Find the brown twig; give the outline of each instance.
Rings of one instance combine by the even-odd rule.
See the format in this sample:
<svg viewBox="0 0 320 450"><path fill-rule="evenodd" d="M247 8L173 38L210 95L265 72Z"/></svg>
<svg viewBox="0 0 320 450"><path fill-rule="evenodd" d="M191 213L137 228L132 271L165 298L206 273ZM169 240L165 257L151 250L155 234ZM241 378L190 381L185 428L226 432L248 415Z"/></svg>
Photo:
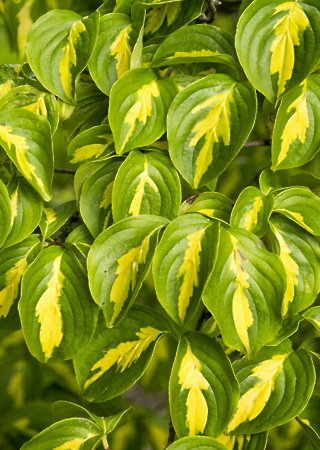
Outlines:
<svg viewBox="0 0 320 450"><path fill-rule="evenodd" d="M262 141L248 141L244 143L243 148L255 147L260 146L269 146L271 145L269 141L265 140L260 140Z"/></svg>
<svg viewBox="0 0 320 450"><path fill-rule="evenodd" d="M58 168L54 168L54 172L56 173L60 173L71 174L73 175L77 172L73 169Z"/></svg>
<svg viewBox="0 0 320 450"><path fill-rule="evenodd" d="M167 448L174 442L175 432L172 422L172 420L170 420L169 427L169 434L167 443L165 449Z"/></svg>

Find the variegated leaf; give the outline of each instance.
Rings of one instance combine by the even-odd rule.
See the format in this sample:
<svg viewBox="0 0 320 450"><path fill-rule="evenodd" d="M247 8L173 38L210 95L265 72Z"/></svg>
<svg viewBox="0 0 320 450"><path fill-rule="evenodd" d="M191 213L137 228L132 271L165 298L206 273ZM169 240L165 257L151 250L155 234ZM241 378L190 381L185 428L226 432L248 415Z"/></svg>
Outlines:
<svg viewBox="0 0 320 450"><path fill-rule="evenodd" d="M141 377L150 361L155 345L161 336L172 331L170 325L164 317L153 309L139 305L134 305L120 324L107 329L103 316L101 315L94 335L90 343L81 354L74 359L74 365L78 383L84 396L90 401L103 402L112 398L127 390Z"/></svg>
<svg viewBox="0 0 320 450"><path fill-rule="evenodd" d="M249 82L239 82L227 75L219 74L213 74L193 83L187 87L176 96L168 112L168 137L170 154L173 162L183 176L194 189L211 182L226 169L228 165L237 154L250 133L255 120L256 110L256 93Z"/></svg>
<svg viewBox="0 0 320 450"><path fill-rule="evenodd" d="M165 155L159 152L153 151L148 151L142 152L138 150L133 150L129 155L119 170L116 176L112 196L112 210L114 221L116 222L126 217L141 214L152 214L162 216L172 220L177 214L181 201L181 189L178 175L169 158Z"/></svg>
<svg viewBox="0 0 320 450"><path fill-rule="evenodd" d="M246 357L234 363L233 367L240 385L240 399L236 411L227 428L227 432L231 434L244 434L259 433L287 422L299 414L306 406L314 388L315 378L315 372L311 357L303 348L293 352L290 340L286 340L277 347L265 347L251 360Z"/></svg>
<svg viewBox="0 0 320 450"><path fill-rule="evenodd" d="M282 320L281 309L286 283L285 270L279 257L265 249L262 242L253 234L245 230L235 228L221 229L219 247L215 265L203 295L203 301L217 321L226 345L246 353L250 357L254 356L258 350L275 336L280 329Z"/></svg>
<svg viewBox="0 0 320 450"><path fill-rule="evenodd" d="M215 439L210 437L200 436L193 437L187 437L179 439L172 444L166 449L170 450L227 450L227 447L226 447Z"/></svg>
<svg viewBox="0 0 320 450"><path fill-rule="evenodd" d="M47 205L43 208L43 213L39 225L44 241L48 237L52 236L63 225L76 210L76 203L74 200L58 205L53 208Z"/></svg>
<svg viewBox="0 0 320 450"><path fill-rule="evenodd" d="M153 265L154 282L158 299L168 314L180 325L192 319L197 310L205 284L212 269L219 238L219 224L197 213L182 215L171 222L168 226L155 253Z"/></svg>
<svg viewBox="0 0 320 450"><path fill-rule="evenodd" d="M231 218L231 226L242 228L253 233L260 238L265 234L267 230L269 217L272 212L274 204L274 196L271 194L264 196L258 188L251 186L244 189L239 196L232 211Z"/></svg>
<svg viewBox="0 0 320 450"><path fill-rule="evenodd" d="M88 269L90 289L96 303L101 306L108 326L116 325L126 313L137 295L150 267L157 242L159 230L168 223L167 219L156 216L145 215L127 218L115 224L100 234L94 242L88 256Z"/></svg>
<svg viewBox="0 0 320 450"><path fill-rule="evenodd" d="M113 137L109 125L100 125L81 132L69 143L67 151L70 164L79 165L90 161L94 161L104 159L111 154L114 150Z"/></svg>
<svg viewBox="0 0 320 450"><path fill-rule="evenodd" d="M65 242L66 248L76 248L83 256L87 257L92 244L94 240L90 232L87 227L83 224L73 230L68 236Z"/></svg>
<svg viewBox="0 0 320 450"><path fill-rule="evenodd" d="M232 370L230 362L219 344L214 340L199 332L187 332L181 339L177 352L170 379L169 389L170 409L173 425L178 437L191 436L202 434L217 437L222 433L235 410L239 397L239 387Z"/></svg>
<svg viewBox="0 0 320 450"><path fill-rule="evenodd" d="M269 0L255 0L243 13L238 24L236 38L236 48L242 66L248 78L255 88L263 93L271 103L275 104L283 94L300 84L317 65L320 58L320 48L317 44L320 40L320 0L287 1Z"/></svg>
<svg viewBox="0 0 320 450"><path fill-rule="evenodd" d="M174 97L178 91L174 82L168 78L158 79L154 72L149 68L137 68L131 70L122 76L113 86L110 96L109 121L114 136L116 151L120 155L140 146L145 146L151 144L163 135L166 130L166 116L170 105Z"/></svg>
<svg viewBox="0 0 320 450"><path fill-rule="evenodd" d="M319 424L320 402L320 397L317 395L312 395L306 407L297 418L297 419L300 424L304 429L310 440L312 444L314 449L318 449L320 446L320 428Z"/></svg>
<svg viewBox="0 0 320 450"><path fill-rule="evenodd" d="M106 159L103 166L89 176L84 183L81 191L80 200L80 210L83 220L93 236L96 237L109 226L113 223L112 210L112 195L115 177L123 161L123 157L113 157Z"/></svg>
<svg viewBox="0 0 320 450"><path fill-rule="evenodd" d="M12 210L11 205L9 194L7 189L3 182L0 179L0 247L2 247L8 235L11 225ZM0 126L0 133L1 131L1 124ZM0 137L1 140L1 134Z"/></svg>
<svg viewBox="0 0 320 450"><path fill-rule="evenodd" d="M206 216L216 219L225 223L229 224L233 201L221 194L217 192L206 192L197 194L189 198L184 202L182 204L179 210L179 215L194 212L198 212Z"/></svg>
<svg viewBox="0 0 320 450"><path fill-rule="evenodd" d="M16 108L8 111L0 111L0 143L3 147L11 160L13 161L17 168L31 185L42 197L46 201L50 200L52 195L51 190L51 186L53 174L53 154L51 132L49 123L46 119L30 111L20 108Z"/></svg>
<svg viewBox="0 0 320 450"><path fill-rule="evenodd" d="M268 432L257 433L259 434L236 435L232 435L222 434L216 439L220 442L224 444L228 450L265 450L267 443L268 436Z"/></svg>
<svg viewBox="0 0 320 450"><path fill-rule="evenodd" d="M27 59L33 71L39 80L48 90L56 95L65 102L75 104L75 90L76 80L78 76L86 66L96 43L99 25L99 13L96 12L87 17L83 18L75 12L67 10L52 10L39 18L32 27L27 37L26 47Z"/></svg>
<svg viewBox="0 0 320 450"><path fill-rule="evenodd" d="M308 309L303 313L303 317L307 320L314 325L317 330L320 331L320 306L315 306L313 307Z"/></svg>
<svg viewBox="0 0 320 450"><path fill-rule="evenodd" d="M28 268L23 277L21 296L19 304L19 309L24 336L28 347L31 354L41 361L70 359L80 352L90 341L96 324L98 310L90 295L86 273L72 251L63 249L57 246L52 246L40 252L35 260Z"/></svg>
<svg viewBox="0 0 320 450"><path fill-rule="evenodd" d="M291 220L295 222L311 234L320 235L320 223L318 219L320 212L320 198L308 189L306 188L292 188L284 191L277 195L275 200L274 211L286 216Z"/></svg>

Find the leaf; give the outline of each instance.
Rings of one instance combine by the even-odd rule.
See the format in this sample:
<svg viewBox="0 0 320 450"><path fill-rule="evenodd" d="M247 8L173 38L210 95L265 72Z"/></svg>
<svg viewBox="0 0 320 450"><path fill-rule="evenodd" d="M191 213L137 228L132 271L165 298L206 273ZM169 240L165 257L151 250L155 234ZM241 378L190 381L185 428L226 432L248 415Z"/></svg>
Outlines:
<svg viewBox="0 0 320 450"><path fill-rule="evenodd" d="M199 332L187 332L181 339L177 352L170 379L169 389L170 409L173 424L178 437L191 436L202 434L216 437L221 434L234 412L239 398L239 387L232 370L230 362L219 344L214 340Z"/></svg>
<svg viewBox="0 0 320 450"><path fill-rule="evenodd" d="M320 235L320 224L317 218L320 212L320 198L306 188L292 188L284 191L277 195L275 200L274 211L284 215L311 233L316 235Z"/></svg>
<svg viewBox="0 0 320 450"><path fill-rule="evenodd" d="M314 325L317 330L320 331L320 306L316 306L306 310L303 314L303 317L307 320Z"/></svg>
<svg viewBox="0 0 320 450"><path fill-rule="evenodd" d="M83 224L73 230L68 236L65 242L67 248L71 248L75 247L79 251L81 252L83 256L87 257L92 244L94 239L93 238L87 227Z"/></svg>
<svg viewBox="0 0 320 450"><path fill-rule="evenodd" d="M101 16L98 39L88 66L93 79L101 91L110 96L110 91L113 84L125 73L130 69L130 64L132 52L138 33L133 26L130 17L124 14L114 13Z"/></svg>
<svg viewBox="0 0 320 450"><path fill-rule="evenodd" d="M82 164L77 170L74 179L74 187L76 196L78 203L81 194L82 188L85 182L89 177L89 176L95 172L99 169L105 166L105 161L103 160L101 161L93 161L86 163Z"/></svg>
<svg viewBox="0 0 320 450"><path fill-rule="evenodd" d="M234 47L234 38L227 32L212 25L202 24L198 24L183 28L178 30L171 34L159 47L155 54L151 64L152 67L157 67L180 64L204 62L219 62L231 66L234 70L234 76L241 76L242 70L237 60L237 56Z"/></svg>
<svg viewBox="0 0 320 450"><path fill-rule="evenodd" d="M109 125L100 125L81 132L69 143L67 150L69 161L72 164L79 165L90 161L94 161L106 158L108 156L114 151L113 138Z"/></svg>
<svg viewBox="0 0 320 450"><path fill-rule="evenodd" d="M120 394L130 388L142 375L150 362L156 343L160 337L172 330L164 317L153 309L139 305L134 305L118 325L108 328L101 314L96 331L90 343L81 354L74 359L74 366L78 384L83 394L89 401L98 402L104 402Z"/></svg>
<svg viewBox="0 0 320 450"><path fill-rule="evenodd" d="M219 224L197 213L179 216L169 224L156 251L153 262L153 270L154 282L157 296L161 304L173 320L180 325L192 319L197 310L205 284L212 269L219 239Z"/></svg>
<svg viewBox="0 0 320 450"><path fill-rule="evenodd" d="M62 227L65 223L76 210L76 201L69 201L52 208L48 205L43 208L43 212L42 217L39 224L42 235L44 240L49 237L53 235L61 227Z"/></svg>
<svg viewBox="0 0 320 450"><path fill-rule="evenodd" d="M292 91L285 96L282 101L276 117L272 142L272 169L277 170L298 167L306 163L315 156L320 147L320 132L318 131L320 122L320 116L318 112L320 105L320 75L315 74L310 76Z"/></svg>
<svg viewBox="0 0 320 450"><path fill-rule="evenodd" d="M77 354L87 345L91 338L94 330L98 312L89 292L87 277L80 263L70 250L65 250L57 246L51 246L41 252L35 260L28 268L23 277L21 297L19 304L19 309L24 336L28 347L31 354L41 361L70 359Z"/></svg>
<svg viewBox="0 0 320 450"><path fill-rule="evenodd" d="M236 38L236 49L242 66L248 78L255 88L263 93L271 103L275 104L283 94L299 85L316 66L320 58L320 47L316 44L320 39L320 13L319 8L320 4L318 0L294 1L281 2L274 0L256 0L243 13L238 23Z"/></svg>
<svg viewBox="0 0 320 450"><path fill-rule="evenodd" d="M312 354L314 356L319 359L320 359L320 338L318 337L314 338L312 338L305 341L304 341L300 347L302 349L306 350Z"/></svg>
<svg viewBox="0 0 320 450"><path fill-rule="evenodd" d="M71 418L56 423L47 428L27 442L21 447L21 450L61 450L74 449L93 450L102 437L102 431L95 423L90 420L79 418Z"/></svg>
<svg viewBox="0 0 320 450"><path fill-rule="evenodd" d="M284 341L287 338L291 336L298 330L300 322L305 318L301 315L297 314L295 315L290 315L284 318L280 329L276 336L270 341L268 342L268 346L271 346L278 345Z"/></svg>
<svg viewBox="0 0 320 450"><path fill-rule="evenodd" d="M320 405L320 397L316 395L312 395L306 407L297 418L298 422L302 426L309 438L312 444L316 448L320 448L320 431L319 422L318 417L319 419Z"/></svg>
<svg viewBox="0 0 320 450"><path fill-rule="evenodd" d="M279 215L271 218L270 222L272 231L276 239L274 249L282 261L286 272L286 289L282 306L282 312L283 316L297 313L309 307L315 300L320 290L320 246L316 238L302 228L285 217Z"/></svg>
<svg viewBox="0 0 320 450"><path fill-rule="evenodd" d="M262 242L251 233L245 230L234 228L225 229L221 228L219 247L215 265L203 295L203 301L217 321L226 345L246 353L249 357L253 357L259 349L274 337L280 329L282 320L281 313L281 306L285 289L286 279L283 264L278 256L267 251L264 247Z"/></svg>
<svg viewBox="0 0 320 450"><path fill-rule="evenodd" d="M229 225L233 201L221 194L217 192L205 192L203 193L197 194L187 199L180 207L178 215L194 212L198 212L204 215L221 221Z"/></svg>
<svg viewBox="0 0 320 450"><path fill-rule="evenodd" d="M265 450L267 442L268 436L268 432L264 432L262 433L246 435L230 435L222 434L216 439L225 445L228 450Z"/></svg>
<svg viewBox="0 0 320 450"><path fill-rule="evenodd" d="M38 237L32 235L23 241L0 252L0 324L1 330L9 329L10 331L20 327L20 321L17 309L17 302L20 292L20 285L21 279L29 263L32 252L39 243Z"/></svg>
<svg viewBox="0 0 320 450"><path fill-rule="evenodd" d="M6 187L0 179L0 247L2 247L8 235L10 229L11 223L11 206L9 194ZM0 126L0 133L1 131L1 124ZM1 140L1 134L0 137Z"/></svg>
<svg viewBox="0 0 320 450"><path fill-rule="evenodd" d="M247 138L255 121L256 109L256 94L249 82L239 82L227 75L219 74L213 74L193 83L187 87L176 96L168 112L168 138L170 155L174 164L183 176L194 189L211 182L222 173L239 151Z"/></svg>
<svg viewBox="0 0 320 450"><path fill-rule="evenodd" d="M244 434L259 433L287 422L299 414L306 406L313 390L315 379L315 372L311 357L307 351L300 349L293 352L290 340L286 340L277 347L265 347L250 361L246 356L240 361L236 361L233 365L237 378L240 384L240 398L237 409L226 431L231 434Z"/></svg>
<svg viewBox="0 0 320 450"><path fill-rule="evenodd" d="M242 228L253 233L259 238L263 236L267 230L269 217L272 212L274 204L274 196L271 194L264 196L260 190L250 185L241 192L233 208L231 216L231 226Z"/></svg>
<svg viewBox="0 0 320 450"><path fill-rule="evenodd" d="M133 150L129 155L119 170L115 180L112 196L112 203L113 207L112 211L115 222L127 217L142 214L152 214L165 217L171 220L176 217L181 201L181 188L178 175L169 158L165 155L159 152L151 151L142 152L138 150Z"/></svg>
<svg viewBox="0 0 320 450"><path fill-rule="evenodd" d="M96 237L110 225L112 224L112 195L115 177L123 161L123 157L112 157L105 160L104 165L96 171L90 175L84 183L81 191L80 200L80 210L83 220L93 236Z"/></svg>
<svg viewBox="0 0 320 450"><path fill-rule="evenodd" d="M43 207L43 201L39 194L21 177L13 177L8 186L8 191L10 196L11 210L11 225L9 233L5 243L4 247L8 247L20 242L31 234L39 224L41 218Z"/></svg>
<svg viewBox="0 0 320 450"><path fill-rule="evenodd" d="M215 439L210 437L200 436L194 437L187 437L180 439L176 441L168 447L168 450L211 450L209 449L218 450L227 450L227 447L220 443Z"/></svg>
<svg viewBox="0 0 320 450"><path fill-rule="evenodd" d="M121 155L135 148L151 144L163 135L166 130L166 116L170 105L177 92L176 84L171 80L167 78L158 80L158 78L150 68L135 68L126 73L113 85L110 96L109 119L110 126L114 135L115 145L117 153Z"/></svg>
<svg viewBox="0 0 320 450"><path fill-rule="evenodd" d="M31 185L42 197L46 201L50 200L52 195L51 190L51 186L53 174L53 157L52 142L50 126L47 120L42 117L22 108L17 108L7 111L0 111L0 143L17 168Z"/></svg>
<svg viewBox="0 0 320 450"><path fill-rule="evenodd" d="M76 80L78 76L86 66L96 43L99 25L99 13L96 12L87 17L83 18L74 12L66 10L52 10L40 17L35 23L28 34L26 44L26 51L28 62L38 79L48 90L56 95L66 103L75 104L75 88Z"/></svg>
<svg viewBox="0 0 320 450"><path fill-rule="evenodd" d="M167 219L155 216L144 215L127 218L115 224L100 234L94 242L88 256L88 269L90 290L95 301L102 309L108 326L116 325L126 313L135 299L148 272L155 249L159 230L168 223Z"/></svg>

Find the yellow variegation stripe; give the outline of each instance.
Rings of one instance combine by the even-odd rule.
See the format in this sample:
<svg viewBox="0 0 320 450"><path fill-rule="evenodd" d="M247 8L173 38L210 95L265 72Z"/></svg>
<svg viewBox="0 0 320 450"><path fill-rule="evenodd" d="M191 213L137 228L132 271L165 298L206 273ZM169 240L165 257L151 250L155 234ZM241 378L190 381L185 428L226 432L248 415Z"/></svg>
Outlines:
<svg viewBox="0 0 320 450"><path fill-rule="evenodd" d="M103 193L102 199L100 204L100 208L102 208L107 209L111 204L112 198L112 194L114 182L113 180L112 182L108 184L104 192Z"/></svg>
<svg viewBox="0 0 320 450"><path fill-rule="evenodd" d="M23 5L19 12L17 14L18 27L17 30L17 40L19 55L20 60L23 60L25 56L25 48L26 38L29 31L33 24L31 13L32 7L35 0L27 0Z"/></svg>
<svg viewBox="0 0 320 450"><path fill-rule="evenodd" d="M144 155L145 160L144 165L144 170L140 175L140 180L136 188L134 196L130 205L129 214L134 215L132 216L137 215L140 213L141 205L143 197L145 190L145 185L147 184L156 192L158 192L158 187L150 177L148 174L148 163L146 155Z"/></svg>
<svg viewBox="0 0 320 450"><path fill-rule="evenodd" d="M149 248L149 243L150 235L148 235L142 242L141 246L130 249L128 253L124 255L117 260L118 267L115 273L117 276L111 289L110 296L110 301L114 303L113 315L111 320L110 325L114 322L119 315L127 298L128 298L130 287L132 292L136 284L139 265L144 264L146 260Z"/></svg>
<svg viewBox="0 0 320 450"><path fill-rule="evenodd" d="M14 402L14 406L19 407L23 405L25 401L26 392L24 387L25 381L25 374L24 372L27 364L23 361L19 361L14 364L13 368L15 371L11 377L8 383L7 390L8 394L10 395Z"/></svg>
<svg viewBox="0 0 320 450"><path fill-rule="evenodd" d="M188 248L185 252L182 265L180 267L177 278L184 277L180 287L178 301L178 312L181 323L184 323L186 312L193 294L194 287L198 287L199 283L200 254L201 250L201 241L206 229L204 228L188 236L187 237Z"/></svg>
<svg viewBox="0 0 320 450"><path fill-rule="evenodd" d="M291 252L284 239L282 235L275 230L275 232L280 248L280 258L282 261L285 269L286 275L286 279L287 283L282 306L282 314L284 315L288 313L289 304L293 302L295 293L295 287L298 283L299 267L295 261L291 258Z"/></svg>
<svg viewBox="0 0 320 450"><path fill-rule="evenodd" d="M239 401L237 409L231 421L228 426L227 432L230 432L234 430L241 424L247 420L250 421L257 417L262 412L268 401L274 388L275 381L283 369L283 364L289 353L287 354L277 355L260 363L252 370L251 374L248 378L252 379L256 383L243 395L242 395Z"/></svg>
<svg viewBox="0 0 320 450"><path fill-rule="evenodd" d="M198 211L201 213L209 216L213 216L213 215L215 211L215 209L202 209Z"/></svg>
<svg viewBox="0 0 320 450"><path fill-rule="evenodd" d="M68 38L66 45L62 48L62 57L59 66L59 73L62 86L67 97L72 100L72 81L71 66L77 66L77 59L76 48L77 42L80 38L80 34L86 30L85 26L82 21L76 21L72 26Z"/></svg>
<svg viewBox="0 0 320 450"><path fill-rule="evenodd" d="M146 125L147 118L151 116L152 112L152 97L156 98L160 96L160 91L156 81L156 79L149 84L142 86L143 87L136 92L137 100L134 105L130 108L125 117L124 122L130 125L129 129L125 138L122 144L121 149L122 150L132 135L135 128L136 119Z"/></svg>
<svg viewBox="0 0 320 450"><path fill-rule="evenodd" d="M10 91L13 86L14 85L13 80L9 80L2 84L0 84L0 98L8 92Z"/></svg>
<svg viewBox="0 0 320 450"><path fill-rule="evenodd" d="M313 234L314 233L312 229L307 225L305 224L304 219L301 213L289 211L284 208L278 208L277 211L283 211L290 215L291 216L308 231Z"/></svg>
<svg viewBox="0 0 320 450"><path fill-rule="evenodd" d="M257 223L258 221L258 214L261 209L263 206L263 202L262 198L258 196L259 197L255 197L252 207L244 216L244 221L243 225L246 230L251 231Z"/></svg>
<svg viewBox="0 0 320 450"><path fill-rule="evenodd" d="M214 143L218 143L220 138L226 146L230 144L230 122L229 118L230 114L229 107L229 103L232 97L233 87L231 89L208 99L194 108L190 111L195 114L204 109L211 108L204 118L198 121L192 130L194 135L189 144L190 147L195 147L201 138L205 135L205 138L196 161L196 165L194 179L194 187L197 188L203 175L205 174L213 160L212 150Z"/></svg>
<svg viewBox="0 0 320 450"><path fill-rule="evenodd" d="M181 12L182 2L175 2L168 4L162 5L158 8L149 10L146 16L146 23L144 31L145 34L154 33L160 29L164 22L167 16L167 26L169 26L175 22Z"/></svg>
<svg viewBox="0 0 320 450"><path fill-rule="evenodd" d="M99 143L86 145L78 148L74 151L72 159L71 158L70 163L75 164L85 161L93 157L96 159L100 157L109 145L113 142L113 138L112 134L105 134L97 137L104 140L104 143Z"/></svg>
<svg viewBox="0 0 320 450"><path fill-rule="evenodd" d="M104 357L100 360L91 368L91 372L98 370L94 375L85 382L84 389L86 389L95 381L99 378L115 364L117 364L116 370L120 370L122 372L138 359L144 351L148 348L150 344L156 340L159 335L164 332L149 326L140 329L136 334L139 339L134 341L130 341L121 343L115 348L108 350Z"/></svg>
<svg viewBox="0 0 320 450"><path fill-rule="evenodd" d="M53 448L53 450L80 450L81 447L84 442L91 437L92 437L95 435L91 433L90 432L86 438L76 438L68 441L61 445L57 447Z"/></svg>
<svg viewBox="0 0 320 450"><path fill-rule="evenodd" d="M26 109L38 115L40 115L44 117L47 117L47 110L45 102L45 95L47 94L41 94L37 99L37 101L28 105L24 106L23 109Z"/></svg>
<svg viewBox="0 0 320 450"><path fill-rule="evenodd" d="M309 123L308 108L306 94L306 81L303 84L303 93L291 104L287 110L288 114L294 107L295 111L294 113L290 118L286 124L283 130L281 137L282 142L281 145L281 149L277 160L277 164L280 164L286 157L290 148L291 144L297 139L303 144L306 138L306 132L309 127Z"/></svg>
<svg viewBox="0 0 320 450"><path fill-rule="evenodd" d="M36 306L36 316L40 325L40 332L39 337L41 346L46 359L50 358L55 347L59 346L63 337L63 326L61 310L59 302L63 285L64 277L60 270L62 254L53 261L52 275L47 285L45 292L43 293Z"/></svg>
<svg viewBox="0 0 320 450"><path fill-rule="evenodd" d="M200 50L193 50L189 52L180 51L176 52L171 56L167 57L166 60L170 60L175 58L179 58L198 57L202 57L219 55L221 53L218 51L212 51L208 49L204 49ZM216 73L215 69L212 73Z"/></svg>
<svg viewBox="0 0 320 450"><path fill-rule="evenodd" d="M281 17L276 23L273 28L275 33L275 38L273 41L270 49L272 53L270 65L271 75L278 73L278 87L277 98L284 92L286 83L291 78L295 60L294 47L300 45L300 41L299 34L304 32L309 23L308 18L297 1L292 2L286 2L279 5L275 8L275 14L283 11L287 11L287 14Z"/></svg>
<svg viewBox="0 0 320 450"><path fill-rule="evenodd" d="M186 389L189 389L186 402L187 409L186 424L189 429L189 436L191 436L203 433L207 423L208 417L208 408L206 400L201 390L208 390L209 384L201 372L202 367L199 361L192 352L192 351L188 342L186 353L182 360L178 375L182 391Z"/></svg>
<svg viewBox="0 0 320 450"><path fill-rule="evenodd" d="M14 302L18 295L18 291L19 285L21 278L25 271L27 267L27 261L26 256L17 261L14 266L9 269L6 273L5 277L6 281L6 287L0 291L0 318L2 317L6 318Z"/></svg>
<svg viewBox="0 0 320 450"><path fill-rule="evenodd" d="M11 228L13 225L14 221L18 214L18 200L19 184L16 189L13 193L10 198L11 208Z"/></svg>
<svg viewBox="0 0 320 450"><path fill-rule="evenodd" d="M235 275L235 281L236 289L233 296L232 307L232 314L234 319L234 323L237 333L247 352L250 353L250 345L248 333L248 329L253 325L254 321L248 298L245 293L244 289L248 289L250 285L248 281L250 277L248 273L244 269L241 262L242 259L236 247L237 247L238 240L234 236L230 235L230 238L234 248L233 253L230 259L230 269Z"/></svg>
<svg viewBox="0 0 320 450"><path fill-rule="evenodd" d="M121 30L112 44L110 48L111 52L111 55L115 57L117 61L116 65L117 73L118 79L126 72L130 69L130 61L132 52L130 51L132 50L129 44L129 35L132 29L132 25L129 26Z"/></svg>
<svg viewBox="0 0 320 450"><path fill-rule="evenodd" d="M12 128L8 126L0 125L0 137L7 145L10 151L12 146L14 146L15 150L16 157L19 167L27 179L31 180L32 178L36 179L38 186L42 189L44 189L44 185L42 180L36 175L35 171L35 167L28 161L27 156L27 151L29 148L25 137L17 135L12 134L13 130Z"/></svg>

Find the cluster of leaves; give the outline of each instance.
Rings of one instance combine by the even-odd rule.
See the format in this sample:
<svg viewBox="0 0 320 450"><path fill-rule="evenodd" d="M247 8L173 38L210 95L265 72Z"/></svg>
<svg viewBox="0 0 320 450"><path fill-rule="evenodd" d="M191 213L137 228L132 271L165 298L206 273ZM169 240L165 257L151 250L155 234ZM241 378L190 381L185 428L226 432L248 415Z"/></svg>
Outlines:
<svg viewBox="0 0 320 450"><path fill-rule="evenodd" d="M213 25L194 23L204 9L204 0L108 0L87 15L80 11L60 9L32 0L22 2L0 1L0 10L8 24L14 15L16 23L10 28L22 59L25 51L27 63L2 67L0 74L0 247L0 327L3 333L21 328L30 353L42 363L72 359L77 381L84 398L91 402L105 402L127 391L145 372L158 341L169 334L179 341L169 383L169 406L176 439L168 449L264 450L269 430L296 418L306 430L314 448L320 449L320 397L312 393L317 379L312 356L320 359L320 337L304 341L297 349L291 343L301 321L307 321L320 331L320 306L313 306L320 290L320 179L301 168L314 158L320 148L320 75L316 73L320 63L320 0L257 0L243 2L235 39L227 32ZM107 448L107 436L130 411L102 418L79 406L61 401L53 406L58 421L23 445L23 450L93 449L102 444ZM267 126L272 129L271 159L259 176L259 181L241 191L235 202L218 191L219 181L245 144L256 122L258 103L262 104ZM76 200L52 207L52 181L54 172L53 137L60 122L64 125L69 163L76 168L74 180ZM134 303L151 268L160 311Z"/></svg>

